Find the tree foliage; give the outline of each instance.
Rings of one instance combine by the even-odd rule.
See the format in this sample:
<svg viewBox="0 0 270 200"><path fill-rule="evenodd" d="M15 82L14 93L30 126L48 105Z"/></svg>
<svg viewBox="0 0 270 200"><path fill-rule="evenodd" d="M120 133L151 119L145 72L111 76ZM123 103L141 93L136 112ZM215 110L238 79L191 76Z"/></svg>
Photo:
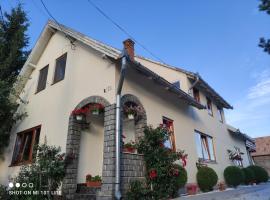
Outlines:
<svg viewBox="0 0 270 200"><path fill-rule="evenodd" d="M27 29L29 25L27 17L25 12L20 4L17 7L12 9L9 13L5 12L4 17L0 19L0 103L0 157L3 158L3 154L5 147L9 144L10 132L12 127L17 120L21 119L22 115L20 114L16 114L17 109L19 105L18 103L11 101L10 97L14 92L13 86L18 77L18 75L22 67L26 60L28 53L25 49L28 45L28 38L26 34Z"/></svg>
<svg viewBox="0 0 270 200"><path fill-rule="evenodd" d="M259 47L263 48L264 52L268 53L269 55L270 53L270 39L260 38ZM260 0L259 9L260 11L264 11L268 14L270 15L270 0Z"/></svg>

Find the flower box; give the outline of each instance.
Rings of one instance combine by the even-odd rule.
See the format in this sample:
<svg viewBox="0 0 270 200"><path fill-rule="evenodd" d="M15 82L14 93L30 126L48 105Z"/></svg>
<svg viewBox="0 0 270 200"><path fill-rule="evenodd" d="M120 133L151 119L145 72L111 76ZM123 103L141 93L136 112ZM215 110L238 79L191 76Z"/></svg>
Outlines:
<svg viewBox="0 0 270 200"><path fill-rule="evenodd" d="M79 114L80 115L76 115L76 120L78 121L82 121L83 119L83 115Z"/></svg>
<svg viewBox="0 0 270 200"><path fill-rule="evenodd" d="M137 148L129 147L123 147L123 152L128 153L135 153L136 149Z"/></svg>
<svg viewBox="0 0 270 200"><path fill-rule="evenodd" d="M134 120L134 114L128 114L128 119L132 120L133 118Z"/></svg>
<svg viewBox="0 0 270 200"><path fill-rule="evenodd" d="M93 177L92 176L91 174L87 174L86 177L86 186L89 187L100 187L101 185L101 181L102 181L100 176L98 175L97 175Z"/></svg>
<svg viewBox="0 0 270 200"><path fill-rule="evenodd" d="M195 184L188 184L186 187L187 194L190 195L195 195L197 192L197 185Z"/></svg>
<svg viewBox="0 0 270 200"><path fill-rule="evenodd" d="M101 181L87 181L86 184L87 187L101 187Z"/></svg>

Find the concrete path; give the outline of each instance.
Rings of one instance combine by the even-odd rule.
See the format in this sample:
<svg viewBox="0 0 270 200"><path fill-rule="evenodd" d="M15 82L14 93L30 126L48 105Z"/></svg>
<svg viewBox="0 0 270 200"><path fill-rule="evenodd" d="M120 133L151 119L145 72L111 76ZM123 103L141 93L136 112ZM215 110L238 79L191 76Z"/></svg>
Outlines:
<svg viewBox="0 0 270 200"><path fill-rule="evenodd" d="M180 197L174 200L270 200L270 182L262 184L255 186L242 186L237 189L227 189L227 190L223 192L215 191L209 193L205 193L196 195Z"/></svg>

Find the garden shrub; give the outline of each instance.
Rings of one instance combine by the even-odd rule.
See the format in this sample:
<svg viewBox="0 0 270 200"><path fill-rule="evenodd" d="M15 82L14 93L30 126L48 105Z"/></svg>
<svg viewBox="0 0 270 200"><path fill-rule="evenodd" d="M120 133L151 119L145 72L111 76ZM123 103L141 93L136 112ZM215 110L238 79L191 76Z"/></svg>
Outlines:
<svg viewBox="0 0 270 200"><path fill-rule="evenodd" d="M38 195L24 195L23 192L26 191L31 192L36 191L47 191L51 192L56 191L59 187L64 177L65 173L65 163L64 154L61 153L60 147L50 146L45 143L36 147L37 151L37 157L34 162L30 165L25 165L21 167L18 176L14 178L13 182L20 183L33 183L33 187L20 187L19 189L23 193L20 195L12 195L12 200L32 200L41 199L43 200L52 199L52 194L45 195L40 192ZM16 191L15 186L12 190Z"/></svg>
<svg viewBox="0 0 270 200"><path fill-rule="evenodd" d="M255 181L255 176L253 170L249 168L243 168L242 170L244 173L245 178L244 179L244 183L247 185Z"/></svg>
<svg viewBox="0 0 270 200"><path fill-rule="evenodd" d="M140 195L144 194L144 197L138 198L136 199L168 199L172 198L177 197L179 188L184 186L187 180L187 175L185 169L175 163L175 161L180 160L185 160L187 156L183 151L174 151L164 146L164 142L168 140L170 132L167 128L162 125L157 128L147 127L144 132L144 137L140 138L140 139L136 145L139 153L144 154L144 160L146 165L146 169L147 173L145 179L145 184L140 186L137 182L130 184L130 189L127 195L128 199L135 199L136 195ZM135 192L138 191L138 194ZM139 190L143 192L139 192Z"/></svg>
<svg viewBox="0 0 270 200"><path fill-rule="evenodd" d="M204 192L212 191L214 186L217 184L218 178L217 174L216 173L212 168L208 167L201 167L198 169L197 176L197 182L200 189Z"/></svg>
<svg viewBox="0 0 270 200"><path fill-rule="evenodd" d="M227 184L229 186L237 187L239 185L244 182L244 177L245 179L244 173L239 167L233 166L227 166L229 167L225 168L224 173L224 177Z"/></svg>
<svg viewBox="0 0 270 200"><path fill-rule="evenodd" d="M252 170L255 176L255 180L257 184L261 183L262 182L267 182L269 178L267 171L263 168L259 166L254 165L252 166L247 167Z"/></svg>
<svg viewBox="0 0 270 200"><path fill-rule="evenodd" d="M180 176L176 177L176 184L178 188L181 188L185 186L187 182L187 177L188 179L187 174L187 172L185 168L179 165L177 165L179 171L179 175Z"/></svg>
<svg viewBox="0 0 270 200"><path fill-rule="evenodd" d="M137 180L130 182L130 184L129 189L126 195L127 196L126 199L129 200L145 200L149 199L150 200L151 194L150 192L151 190L147 188L147 186L145 182Z"/></svg>
<svg viewBox="0 0 270 200"><path fill-rule="evenodd" d="M8 194L7 187L3 185L0 185L0 200L9 200L10 199Z"/></svg>

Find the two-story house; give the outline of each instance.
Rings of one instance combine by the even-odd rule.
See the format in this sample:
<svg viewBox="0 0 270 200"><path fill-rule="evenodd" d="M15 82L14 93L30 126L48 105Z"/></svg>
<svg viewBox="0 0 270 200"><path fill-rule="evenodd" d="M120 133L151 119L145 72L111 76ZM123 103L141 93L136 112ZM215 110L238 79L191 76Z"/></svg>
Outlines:
<svg viewBox="0 0 270 200"><path fill-rule="evenodd" d="M21 165L32 163L33 146L38 143L43 143L46 137L47 143L51 145L60 146L64 152L74 154L75 158L66 170L66 175L62 187L63 194L69 199L75 199L79 194L78 186L85 181L86 174L98 175L102 176L102 185L98 197L102 199L112 199L114 195L115 175L116 139L115 135L116 119L116 92L120 76L122 54L119 50L97 41L62 25L49 21L46 25L22 70L20 74L22 80L16 85L16 89L21 99L28 103L20 105L19 111L27 112L27 117L14 126L11 135L11 142L5 154L5 160L0 162L0 183L7 185L10 179L15 176ZM201 161L206 163L217 172L219 180L223 180L223 171L225 167L235 164L246 166L250 165L246 143L247 137L241 137L233 131L228 130L223 109L232 109L231 105L227 102L197 74L135 55L133 40L125 40L124 45L130 59L127 64L122 91L121 102L122 106L129 104L141 106L143 115L138 121L128 120L122 115L121 120L124 144L130 140L136 141L141 136L146 125L157 126L162 123L169 127L173 131L167 144L168 148L185 150L188 155L187 170L189 183L196 182L196 162ZM121 152L121 190L125 192L130 181L136 178L143 178L146 172L144 167L143 156L136 153L125 153ZM98 105L104 108L104 112L99 114L87 113L85 119L85 123L82 123L71 114L74 109L79 109L90 105ZM241 163L233 163L229 158L227 150L238 148L243 154Z"/></svg>

